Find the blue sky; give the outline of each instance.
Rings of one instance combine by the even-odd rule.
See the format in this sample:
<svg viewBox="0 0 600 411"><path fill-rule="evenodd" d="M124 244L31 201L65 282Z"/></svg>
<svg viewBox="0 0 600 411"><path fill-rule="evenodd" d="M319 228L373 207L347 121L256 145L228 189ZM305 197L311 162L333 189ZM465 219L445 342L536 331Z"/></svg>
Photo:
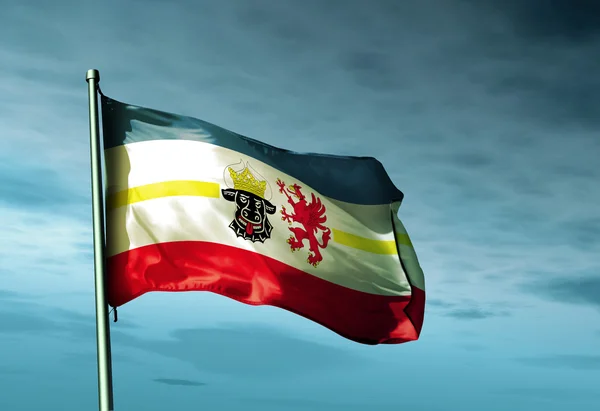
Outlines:
<svg viewBox="0 0 600 411"><path fill-rule="evenodd" d="M378 157L406 197L399 213L412 238L427 279L428 304L421 340L404 345L371 347L352 343L307 320L276 308L246 306L209 293L148 294L119 309L119 321L112 324L116 410L210 409L215 410L368 410L372 409L449 410L594 410L600 402L600 189L600 77L600 9L585 0L478 1L458 0L385 1L331 0L131 1L0 1L0 384L0 410L94 409L97 405L90 199L86 69L100 69L102 91L117 100L199 118L280 147L295 150Z"/></svg>

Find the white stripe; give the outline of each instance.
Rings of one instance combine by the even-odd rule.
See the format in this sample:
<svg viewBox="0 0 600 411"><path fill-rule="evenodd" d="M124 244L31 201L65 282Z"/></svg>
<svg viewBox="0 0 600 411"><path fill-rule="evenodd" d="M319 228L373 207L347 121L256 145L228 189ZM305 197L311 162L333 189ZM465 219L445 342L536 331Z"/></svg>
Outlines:
<svg viewBox="0 0 600 411"><path fill-rule="evenodd" d="M107 194L149 184L177 180L191 180L215 183L226 189L223 176L227 166L238 162L242 159L249 162L270 184L272 197L268 198L277 208L277 215L270 217L271 221L279 219L282 205L290 209L285 196L279 193L275 182L279 177L288 184L301 183L304 193L310 198L311 188L272 167L234 151L207 143L184 140L155 140L129 144L108 149L105 153L107 176ZM394 241L394 234L390 216L390 205L359 205L346 203L321 196L322 201L326 208L327 226L373 240Z"/></svg>

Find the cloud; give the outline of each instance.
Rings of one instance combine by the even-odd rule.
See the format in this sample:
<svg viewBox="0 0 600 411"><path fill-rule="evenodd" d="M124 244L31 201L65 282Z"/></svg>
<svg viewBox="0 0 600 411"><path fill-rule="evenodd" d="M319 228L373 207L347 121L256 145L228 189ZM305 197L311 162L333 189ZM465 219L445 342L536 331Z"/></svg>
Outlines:
<svg viewBox="0 0 600 411"><path fill-rule="evenodd" d="M291 368L297 375L352 368L365 364L367 360L342 349L300 339L296 337L284 334L276 329L261 325L232 324L217 328L180 329L171 333L173 339L164 341L156 340L139 340L131 339L123 340L119 343L190 363L199 370L216 374L234 375L240 378L269 378L288 373Z"/></svg>
<svg viewBox="0 0 600 411"><path fill-rule="evenodd" d="M569 243L579 247L584 247L591 250L592 249L600 244L600 217L585 217L568 220L562 223L562 228L568 237L567 239Z"/></svg>
<svg viewBox="0 0 600 411"><path fill-rule="evenodd" d="M451 163L456 166L472 169L478 169L485 168L491 165L495 161L493 157L485 153L477 152L478 151L471 152L465 151L467 152L462 152L456 153L451 157L452 162Z"/></svg>
<svg viewBox="0 0 600 411"><path fill-rule="evenodd" d="M559 355L555 355L535 357L521 358L515 359L522 364L535 367L547 368L568 369L586 371L600 371L600 356L596 355L566 355L563 354Z"/></svg>
<svg viewBox="0 0 600 411"><path fill-rule="evenodd" d="M485 319L493 317L503 316L507 316L509 314L505 311L498 311L496 312L492 311L488 311L478 308L465 308L463 309L457 309L449 311L445 315L449 317L455 318L461 320L476 320Z"/></svg>
<svg viewBox="0 0 600 411"><path fill-rule="evenodd" d="M443 51L439 51L439 67L452 73L439 76L445 78L454 77L454 84L463 84L465 97L456 100L455 104L476 100L484 103L486 110L494 106L497 111L496 119L511 118L519 132L515 134L505 132L513 127L501 126L505 141L514 138L520 145L532 141L531 128L522 126L527 125L545 128L552 127L569 132L575 129L598 127L598 108L600 81L591 74L597 71L600 54L597 3L587 0L554 0L550 1L538 0L528 1L510 0L501 2L464 0L446 3L444 26L448 31L445 49L452 49L454 57ZM432 32L441 33L443 29L436 27Z"/></svg>
<svg viewBox="0 0 600 411"><path fill-rule="evenodd" d="M61 175L54 168L41 166L34 163L29 164L21 159L2 157L0 159L0 202L7 206L22 209L30 209L67 215L75 213L80 217L86 217L90 212L90 201L87 195L69 186L67 182L63 180Z"/></svg>
<svg viewBox="0 0 600 411"><path fill-rule="evenodd" d="M94 341L95 337L96 318L93 305L88 306L89 312L73 309L74 304L70 304L70 299L63 299L60 303L51 298L52 303L48 303L44 296L8 291L0 291L0 334L11 335L41 335L52 338L61 338L68 334L70 339L80 339ZM127 334L123 334L122 330L135 330L138 326L128 321L120 321L116 323L111 323L111 333L117 338L127 338ZM85 354L73 352L74 362L78 358L84 359ZM93 301L93 296L90 292L89 301Z"/></svg>
<svg viewBox="0 0 600 411"><path fill-rule="evenodd" d="M444 300L433 298L429 299L427 299L427 306L445 308L455 307L455 303L451 303Z"/></svg>
<svg viewBox="0 0 600 411"><path fill-rule="evenodd" d="M458 320L470 321L487 319L495 317L506 317L512 315L508 308L515 309L520 308L521 304L515 304L511 302L503 301L496 301L497 296L483 301L479 300L472 295L467 298L456 298L451 301L444 300L437 298L427 299L426 306L435 314L439 316L449 317Z"/></svg>
<svg viewBox="0 0 600 411"><path fill-rule="evenodd" d="M31 294L73 291L81 291L94 286L91 281L93 274L92 263L92 244L91 221L86 221L74 216L42 209L33 210L21 207L4 207L0 206L0 225L2 232L0 239L0 276L5 288L25 291ZM56 276L63 278L63 282L56 283Z"/></svg>
<svg viewBox="0 0 600 411"><path fill-rule="evenodd" d="M307 47L312 43L318 40L314 30L310 30L306 22L311 19L310 7L296 9L290 12L289 5L284 2L255 1L251 3L239 2L233 9L233 19L246 30L252 33L260 33L264 38L269 39L271 44L277 47L277 51L292 54L305 53L311 51Z"/></svg>
<svg viewBox="0 0 600 411"><path fill-rule="evenodd" d="M161 378L157 378L152 380L156 382L167 385L176 386L200 387L206 385L205 383L184 379Z"/></svg>
<svg viewBox="0 0 600 411"><path fill-rule="evenodd" d="M42 304L38 304L33 296L15 292L2 290L0 293L0 334L52 334L59 333L67 329L69 325L86 320L85 316L76 312L55 307L49 307Z"/></svg>
<svg viewBox="0 0 600 411"><path fill-rule="evenodd" d="M41 318L37 315L28 313L8 312L2 311L0 314L0 334L29 333L38 334L46 332L52 332L62 328L58 323Z"/></svg>
<svg viewBox="0 0 600 411"><path fill-rule="evenodd" d="M397 67L393 57L384 52L365 49L361 51L350 51L342 54L339 58L341 67L348 72L358 85L367 89L386 91L397 89L404 86L404 81Z"/></svg>
<svg viewBox="0 0 600 411"><path fill-rule="evenodd" d="M557 278L542 280L532 283L527 284L522 288L529 292L554 301L559 302L584 305L589 305L600 309L600 276L580 276L574 275L569 277Z"/></svg>
<svg viewBox="0 0 600 411"><path fill-rule="evenodd" d="M344 349L307 341L280 331L275 328L257 324L228 324L214 328L179 329L172 332L169 340L137 337L135 333L135 324L129 325L120 321L111 325L111 337L113 348L113 359L115 363L135 362L140 363L136 358L136 353L147 352L189 363L202 372L246 378L270 378L289 373L290 368L297 375L348 369L367 364L369 360ZM86 341L86 350L74 349L61 355L64 363L78 366L95 362L94 350L95 330L95 317L93 312L81 312L52 305L40 304L23 299L19 293L3 293L3 303L0 310L0 335L23 336L66 339L80 347L79 341ZM165 379L165 384L172 379Z"/></svg>
<svg viewBox="0 0 600 411"><path fill-rule="evenodd" d="M577 43L589 41L600 36L600 6L597 2L588 0L532 0L524 2L517 0L503 1L499 8L496 2L494 10L504 11L520 35L537 40L557 41L562 40Z"/></svg>

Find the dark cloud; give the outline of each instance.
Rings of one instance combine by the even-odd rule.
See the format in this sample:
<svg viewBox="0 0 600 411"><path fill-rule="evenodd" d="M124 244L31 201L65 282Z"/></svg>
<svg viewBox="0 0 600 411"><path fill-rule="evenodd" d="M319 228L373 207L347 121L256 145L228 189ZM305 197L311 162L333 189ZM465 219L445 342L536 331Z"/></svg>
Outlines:
<svg viewBox="0 0 600 411"><path fill-rule="evenodd" d="M453 4L459 3L467 7L458 7L462 29L455 27L455 34L462 33L462 42L454 45L454 57L441 53L440 68L452 70L458 81L468 79L470 84L463 89L473 91L473 86L482 88L490 98L485 105L494 106L499 118L511 118L515 126L521 130L512 138L518 138L519 145L528 140L529 125L537 124L549 129L553 128L567 131L575 127L597 128L600 124L600 79L592 74L600 71L600 20L599 3L594 0L509 0L505 1L485 0L459 0ZM447 74L441 78L451 77Z"/></svg>
<svg viewBox="0 0 600 411"><path fill-rule="evenodd" d="M534 212L536 211L525 206L525 201L521 201L517 200L510 203L495 210L493 217L496 227L500 229L509 227L514 230L520 230L530 232L537 232L542 231L543 227L548 225L548 220L546 215Z"/></svg>
<svg viewBox="0 0 600 411"><path fill-rule="evenodd" d="M94 341L95 337L96 318L92 305L90 312L83 312L70 309L47 305L37 302L36 296L20 293L2 291L0 295L0 334L42 334L46 336L59 337L67 335L72 338ZM115 334L116 338L127 339L127 334L122 334L122 330L136 329L136 325L126 320L115 323L111 322L111 333ZM92 302L94 295L89 295Z"/></svg>
<svg viewBox="0 0 600 411"><path fill-rule="evenodd" d="M505 316L510 315L505 311L491 311L485 310L478 308L465 308L463 309L458 309L447 312L445 315L446 316L454 318L461 320L478 320L501 316Z"/></svg>
<svg viewBox="0 0 600 411"><path fill-rule="evenodd" d="M457 153L452 156L451 159L453 163L461 167L472 169L478 169L486 167L490 165L494 162L494 159L490 156L484 153L472 152L460 152L462 153Z"/></svg>
<svg viewBox="0 0 600 411"><path fill-rule="evenodd" d="M0 202L14 207L66 213L73 213L73 206L85 207L89 200L80 190L75 190L53 169L15 161L14 159L0 158ZM88 211L86 206L79 214L84 214Z"/></svg>
<svg viewBox="0 0 600 411"><path fill-rule="evenodd" d="M443 300L433 298L429 299L428 297L427 302L427 306L437 307L444 308L448 308L452 307L456 305L455 303L451 303Z"/></svg>
<svg viewBox="0 0 600 411"><path fill-rule="evenodd" d="M246 378L272 377L288 373L291 368L296 374L307 373L315 373L333 369L353 368L367 363L367 360L350 353L342 349L303 340L283 333L273 328L260 325L232 324L224 328L182 329L172 332L173 341L123 339L120 343L190 363L199 370L219 374L228 374Z"/></svg>
<svg viewBox="0 0 600 411"><path fill-rule="evenodd" d="M523 286L524 290L551 300L559 302L594 306L600 309L600 276L589 276L583 277L574 275L571 277L557 278L541 280L536 282L527 284Z"/></svg>
<svg viewBox="0 0 600 411"><path fill-rule="evenodd" d="M600 371L600 355L562 355L540 356L541 357L518 358L515 360L525 365L537 367L547 368L568 369L590 371Z"/></svg>
<svg viewBox="0 0 600 411"><path fill-rule="evenodd" d="M204 383L185 379L157 378L152 380L156 382L167 385L176 386L201 387L207 385Z"/></svg>
<svg viewBox="0 0 600 411"><path fill-rule="evenodd" d="M317 373L332 369L339 370L368 364L368 360L348 352L343 349L303 340L263 325L233 324L218 328L184 329L174 331L170 340L141 339L129 332L136 327L120 320L116 323L111 321L111 337L115 362L129 361L128 349L137 349L188 362L201 371L251 378L270 377L288 373L291 368L296 373ZM71 341L86 341L91 350L84 352L75 352L65 357L64 362L76 363L93 361L93 351L95 336L95 317L93 312L85 313L54 307L6 299L0 310L0 334L42 335L46 337L67 338Z"/></svg>
<svg viewBox="0 0 600 411"><path fill-rule="evenodd" d="M515 175L507 179L508 184L512 189L514 194L516 194L521 198L525 199L528 197L531 199L548 199L552 198L553 193L547 181L545 181L539 176L532 176L524 173L520 175ZM525 205L525 202L521 203Z"/></svg>
<svg viewBox="0 0 600 411"><path fill-rule="evenodd" d="M537 39L552 40L562 40L574 42L592 41L600 36L600 3L595 0L506 0L501 2L493 2L494 10L502 10L520 35Z"/></svg>
<svg viewBox="0 0 600 411"><path fill-rule="evenodd" d="M0 311L0 334L5 334L24 333L29 334L50 333L55 332L63 328L60 323L41 317L37 314L21 312L14 312Z"/></svg>
<svg viewBox="0 0 600 411"><path fill-rule="evenodd" d="M481 75L481 79L490 94L507 102L504 110L509 111L511 115L523 117L523 120L530 122L534 121L550 126L559 127L567 132L569 127L577 127L586 126L598 128L598 112L597 104L599 100L600 81L589 73L597 71L600 67L600 63L595 63L600 56L600 52L580 52L581 60L577 60L573 65L564 60L569 59L566 50L563 55L557 51L548 53L534 62L515 64L511 69L501 73L489 72ZM552 70L542 77L536 72L543 69L544 65L549 64L553 58L559 61Z"/></svg>
<svg viewBox="0 0 600 411"><path fill-rule="evenodd" d="M589 248L600 244L600 217L595 217L593 218L581 218L575 219L562 223L559 227L564 233L569 243L576 246Z"/></svg>
<svg viewBox="0 0 600 411"><path fill-rule="evenodd" d="M80 320L81 318L78 313L55 308L48 308L36 303L33 297L26 294L10 291L0 290L0 334L16 334L23 333L27 334L36 333L52 333L64 330L61 320Z"/></svg>
<svg viewBox="0 0 600 411"><path fill-rule="evenodd" d="M448 185L440 190L445 195L447 203L443 206L447 208L451 207L453 213L464 213L466 217L477 218L474 212L479 211L486 213L481 216L487 218L489 214L489 210L485 207L485 209L477 209L480 207L499 204L505 199L505 195L492 180L485 182L479 182L464 176L455 169L449 169L444 170L439 170L440 179L440 183ZM455 214L456 222L466 221Z"/></svg>
<svg viewBox="0 0 600 411"><path fill-rule="evenodd" d="M600 177L600 169L593 167L585 167L585 165L579 164L572 164L570 165L557 165L551 168L556 177L561 178L573 178L578 180L580 179L597 181Z"/></svg>
<svg viewBox="0 0 600 411"><path fill-rule="evenodd" d="M394 89L398 89L402 84L401 80L402 76L401 71L395 68L394 59L386 53L369 50L363 51L350 51L344 54L340 58L340 62L342 69L348 71L359 86L374 90L387 91Z"/></svg>
<svg viewBox="0 0 600 411"><path fill-rule="evenodd" d="M305 7L297 8L289 8L289 5L284 2L255 1L251 3L239 3L234 12L238 22L244 29L244 31L249 30L260 34L274 42L284 51L288 53L297 53L306 51L306 47L311 43L317 40L315 31L310 29L310 24L306 24L310 19L310 13L307 12Z"/></svg>

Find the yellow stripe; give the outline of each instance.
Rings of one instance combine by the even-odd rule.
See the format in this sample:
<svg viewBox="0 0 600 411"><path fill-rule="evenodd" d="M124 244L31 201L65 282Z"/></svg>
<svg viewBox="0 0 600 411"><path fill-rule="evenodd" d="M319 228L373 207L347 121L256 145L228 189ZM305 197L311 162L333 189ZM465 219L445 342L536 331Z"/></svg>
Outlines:
<svg viewBox="0 0 600 411"><path fill-rule="evenodd" d="M194 181L173 181L157 183L140 186L117 192L111 195L107 196L107 209L113 209L142 201L164 197L175 196L197 196L219 198L220 194L220 188L219 184L206 182Z"/></svg>
<svg viewBox="0 0 600 411"><path fill-rule="evenodd" d="M397 254L396 242L394 241L376 240L370 239L345 232L336 229L332 229L334 241L343 245L350 247L377 254Z"/></svg>
<svg viewBox="0 0 600 411"><path fill-rule="evenodd" d="M120 191L107 196L107 209L109 210L139 202L163 197L176 196L198 196L216 198L220 198L220 188L219 184L199 181L183 181L173 181L149 184ZM333 241L346 246L377 254L392 255L397 254L396 241L375 240L359 236L333 228L332 230L333 234ZM396 233L398 243L412 247L409 237L405 234Z"/></svg>

